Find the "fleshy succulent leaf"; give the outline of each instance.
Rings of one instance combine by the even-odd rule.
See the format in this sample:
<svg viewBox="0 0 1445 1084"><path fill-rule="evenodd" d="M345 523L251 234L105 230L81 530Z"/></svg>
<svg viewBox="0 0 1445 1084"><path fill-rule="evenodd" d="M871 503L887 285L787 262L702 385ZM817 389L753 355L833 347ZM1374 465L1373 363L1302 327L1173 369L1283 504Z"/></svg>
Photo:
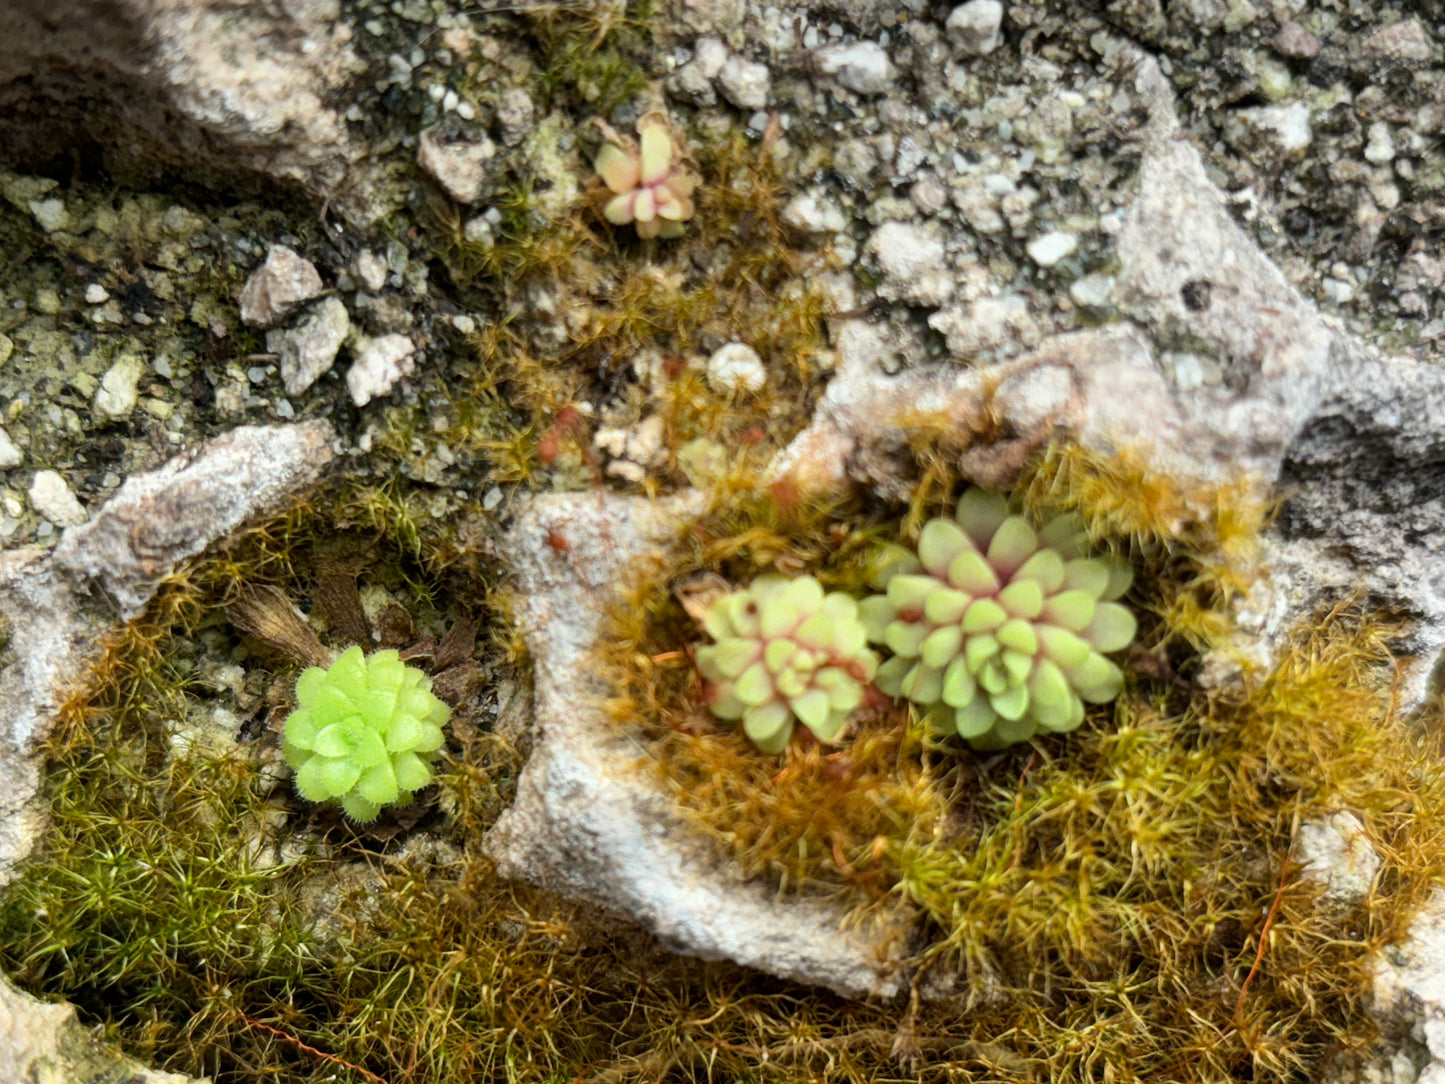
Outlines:
<svg viewBox="0 0 1445 1084"><path fill-rule="evenodd" d="M952 625L961 621L972 599L968 594L943 585L930 593L924 603L924 616L931 622L937 625Z"/></svg>
<svg viewBox="0 0 1445 1084"><path fill-rule="evenodd" d="M830 711L828 716L816 725L809 728L821 742L829 743L835 741L847 723L849 711Z"/></svg>
<svg viewBox="0 0 1445 1084"><path fill-rule="evenodd" d="M975 697L970 703L957 709L954 714L955 727L958 734L965 738L973 739L988 732L999 719L986 697Z"/></svg>
<svg viewBox="0 0 1445 1084"><path fill-rule="evenodd" d="M641 152L639 162L639 183L650 186L660 184L666 177L672 162L674 150L672 140L664 126L659 123L648 123L639 125Z"/></svg>
<svg viewBox="0 0 1445 1084"><path fill-rule="evenodd" d="M980 550L985 550L999 527L1008 516L1008 502L1003 496L972 486L960 498L956 511L956 518Z"/></svg>
<svg viewBox="0 0 1445 1084"><path fill-rule="evenodd" d="M1114 559L1109 562L1109 580L1108 584L1099 597L1105 601L1113 601L1122 597L1132 585L1134 573L1132 567L1122 560Z"/></svg>
<svg viewBox="0 0 1445 1084"><path fill-rule="evenodd" d="M383 761L365 770L355 784L357 793L363 798L380 806L391 803L398 797L399 789L394 770L390 760Z"/></svg>
<svg viewBox="0 0 1445 1084"><path fill-rule="evenodd" d="M296 771L295 782L298 793L309 801L324 801L334 795L327 783L325 769L328 762L326 758L312 756L299 766Z"/></svg>
<svg viewBox="0 0 1445 1084"><path fill-rule="evenodd" d="M1029 579L1015 579L997 595L998 603L1013 616L1027 618L1036 618L1042 610L1045 596L1042 588L1037 582Z"/></svg>
<svg viewBox="0 0 1445 1084"><path fill-rule="evenodd" d="M755 706L747 711L743 717L743 725L746 734L756 742L769 740L790 724L791 711L784 702L775 700L765 704Z"/></svg>
<svg viewBox="0 0 1445 1084"><path fill-rule="evenodd" d="M1137 622L1132 612L1120 604L1111 602L1101 602L1096 607L1093 621L1086 627L1082 634L1096 651L1107 653L1120 650L1132 642L1137 631Z"/></svg>
<svg viewBox="0 0 1445 1084"><path fill-rule="evenodd" d="M1046 548L1039 550L1016 571L1013 581L1028 580L1037 583L1043 593L1050 594L1058 591L1064 584L1066 564L1064 559L1057 550Z"/></svg>
<svg viewBox="0 0 1445 1084"><path fill-rule="evenodd" d="M616 225L625 225L634 221L635 216L633 208L635 197L631 191L615 196L606 203L603 210L603 217L608 221Z"/></svg>
<svg viewBox="0 0 1445 1084"><path fill-rule="evenodd" d="M902 695L913 701L921 703L934 703L940 700L942 688L942 672L919 662L904 678L900 686Z"/></svg>
<svg viewBox="0 0 1445 1084"><path fill-rule="evenodd" d="M1099 598L1109 582L1109 570L1105 562L1096 558L1077 558L1065 564L1063 588L1073 590L1082 590L1095 599Z"/></svg>
<svg viewBox="0 0 1445 1084"><path fill-rule="evenodd" d="M1038 625L1037 630L1043 652L1063 669L1067 671L1081 665L1089 656L1091 649L1088 643L1080 637L1065 629L1050 625Z"/></svg>
<svg viewBox="0 0 1445 1084"><path fill-rule="evenodd" d="M339 758L317 757L313 762L318 764L319 777L324 784L327 797L335 797L345 794L355 786L363 770L354 760Z"/></svg>
<svg viewBox="0 0 1445 1084"><path fill-rule="evenodd" d="M925 525L921 533L918 546L918 556L925 569L934 576L945 575L950 564L961 552L977 552L964 530L954 521L943 519L934 519Z"/></svg>
<svg viewBox="0 0 1445 1084"><path fill-rule="evenodd" d="M1011 721L1016 721L1023 717L1029 705L1029 698L1027 688L1021 685L1010 687L1002 693L990 697L990 704L993 709L1001 718Z"/></svg>
<svg viewBox="0 0 1445 1084"><path fill-rule="evenodd" d="M1067 678L1058 665L1047 659L1037 660L1029 684L1032 701L1038 707L1044 707L1066 703L1072 694L1072 690Z"/></svg>
<svg viewBox="0 0 1445 1084"><path fill-rule="evenodd" d="M861 606L848 595L826 592L813 577L758 576L750 586L715 601L711 608L727 614L726 636L717 643L696 648L695 657L701 674L712 683L705 698L716 717L727 720L742 719L744 732L762 752L778 753L792 737L795 722L802 722L820 741L833 742L842 733L850 713L863 703L865 686L878 668L878 657L867 645L869 638L884 640L897 622L888 600L880 596Z"/></svg>
<svg viewBox="0 0 1445 1084"><path fill-rule="evenodd" d="M874 677L874 683L879 690L892 697L901 696L901 685L903 680L913 667L914 663L911 659L896 656L881 663Z"/></svg>
<svg viewBox="0 0 1445 1084"><path fill-rule="evenodd" d="M963 658L954 658L945 671L941 697L943 703L956 708L965 706L973 700L976 692L976 684Z"/></svg>
<svg viewBox="0 0 1445 1084"><path fill-rule="evenodd" d="M1087 533L1082 522L1070 513L1050 519L1039 531L1040 544L1058 552L1066 560L1072 558L1084 550L1087 539Z"/></svg>
<svg viewBox="0 0 1445 1084"><path fill-rule="evenodd" d="M1008 612L995 599L981 598L974 601L969 607L963 619L962 628L965 633L971 635L995 630L1004 624L1009 618Z"/></svg>
<svg viewBox="0 0 1445 1084"><path fill-rule="evenodd" d="M354 819L374 819L383 806L409 801L413 791L431 781L430 761L443 742L441 727L448 719L448 708L431 693L427 675L401 661L394 650L382 650L369 657L356 646L341 654L329 668L308 668L298 681L297 696L309 702L290 714L283 728L283 751L296 773L296 788L303 798L313 801L339 800L345 812Z"/></svg>
<svg viewBox="0 0 1445 1084"><path fill-rule="evenodd" d="M365 799L355 792L347 793L341 800L343 809L351 819L360 823L369 823L375 820L380 811L380 806Z"/></svg>
<svg viewBox="0 0 1445 1084"><path fill-rule="evenodd" d="M929 633L923 642L920 651L920 656L926 665L941 669L947 665L949 661L957 655L961 647L964 633L958 625L944 625Z"/></svg>
<svg viewBox="0 0 1445 1084"><path fill-rule="evenodd" d="M894 621L886 630L884 643L895 655L906 658L917 658L922 650L922 645L930 633L930 626L921 622Z"/></svg>
<svg viewBox="0 0 1445 1084"><path fill-rule="evenodd" d="M890 580L887 589L887 600L899 611L922 611L929 595L937 586L937 582L933 577L921 573L897 575Z"/></svg>
<svg viewBox="0 0 1445 1084"><path fill-rule="evenodd" d="M1071 677L1081 698L1092 703L1105 703L1117 696L1123 686L1123 675L1118 666L1100 654L1092 653L1084 664L1072 671Z"/></svg>
<svg viewBox="0 0 1445 1084"><path fill-rule="evenodd" d="M1067 590L1049 598L1044 608L1044 612L1048 619L1054 623L1075 632L1079 632L1088 626L1093 619L1096 607L1095 598L1082 590Z"/></svg>
<svg viewBox="0 0 1445 1084"><path fill-rule="evenodd" d="M710 665L717 671L718 679L736 679L745 670L756 661L758 653L758 644L754 639L738 637L722 640L709 651Z"/></svg>
<svg viewBox="0 0 1445 1084"><path fill-rule="evenodd" d="M283 729L283 734L286 742L299 750L313 751L318 728L314 714L306 708L300 708L292 713L286 720Z"/></svg>
<svg viewBox="0 0 1445 1084"><path fill-rule="evenodd" d="M1012 576L1036 550L1038 543L1036 533L1022 516L1009 516L1000 525L989 544L986 556L990 564L999 574L1001 578Z"/></svg>
<svg viewBox="0 0 1445 1084"><path fill-rule="evenodd" d="M1002 645L1019 653L1030 656L1035 655L1039 647L1036 627L1032 622L1019 618L1014 618L1001 626L995 634Z"/></svg>
<svg viewBox="0 0 1445 1084"><path fill-rule="evenodd" d="M1022 685L1032 671L1034 663L1032 656L1023 654L1019 652L1005 649L1001 654L1002 663L1012 682Z"/></svg>
<svg viewBox="0 0 1445 1084"><path fill-rule="evenodd" d="M296 699L299 706L308 707L313 703L317 692L324 683L326 671L319 667L312 666L305 669L298 679L296 689Z"/></svg>
<svg viewBox="0 0 1445 1084"><path fill-rule="evenodd" d="M611 143L604 145L599 153L595 163L596 171L610 190L619 195L626 193L636 187L640 179L640 170L637 158Z"/></svg>
<svg viewBox="0 0 1445 1084"><path fill-rule="evenodd" d="M868 641L878 643L883 641L887 626L892 622L896 609L885 595L874 595L860 601L858 613Z"/></svg>
<svg viewBox="0 0 1445 1084"><path fill-rule="evenodd" d="M397 785L401 791L416 791L428 785L432 777L431 769L427 761L413 752L405 752L395 758L393 763Z"/></svg>
<svg viewBox="0 0 1445 1084"><path fill-rule="evenodd" d="M1128 646L1138 625L1131 611L1113 601L1127 590L1133 574L1126 563L1113 556L1090 556L1084 523L1072 515L1056 517L1037 530L1001 496L972 487L960 498L954 517L929 521L920 532L917 559L893 559L890 573L877 579L886 592L860 604L869 639L894 653L879 666L875 683L886 695L906 697L924 709L922 718L939 733L960 733L979 749L998 749L1042 732L1074 730L1084 719L1084 701L1102 702L1119 693L1123 671L1102 656Z"/></svg>
<svg viewBox="0 0 1445 1084"><path fill-rule="evenodd" d="M760 661L752 664L739 675L732 687L733 693L742 701L751 707L758 706L767 702L775 695L772 678L764 662Z"/></svg>
<svg viewBox="0 0 1445 1084"><path fill-rule="evenodd" d="M791 709L798 719L810 728L815 730L826 722L830 709L829 696L823 689L810 688L790 701Z"/></svg>
<svg viewBox="0 0 1445 1084"><path fill-rule="evenodd" d="M1000 589L1000 581L997 573L982 553L968 552L959 555L949 566L947 580L951 585L971 595L991 595Z"/></svg>

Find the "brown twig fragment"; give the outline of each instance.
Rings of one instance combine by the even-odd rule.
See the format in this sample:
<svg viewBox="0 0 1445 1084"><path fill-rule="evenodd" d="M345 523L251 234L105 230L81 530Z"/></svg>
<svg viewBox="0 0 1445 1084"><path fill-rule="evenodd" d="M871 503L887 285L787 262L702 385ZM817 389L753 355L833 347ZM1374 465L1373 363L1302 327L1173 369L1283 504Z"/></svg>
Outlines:
<svg viewBox="0 0 1445 1084"><path fill-rule="evenodd" d="M282 1030L255 1020L239 1012L235 1014L244 1022L250 1026L266 1032L291 1043L301 1049L325 1061L333 1063L358 1073L377 1084L387 1084L385 1079L358 1065L349 1062L337 1056L308 1045L298 1038Z"/></svg>
<svg viewBox="0 0 1445 1084"><path fill-rule="evenodd" d="M1254 962L1241 985L1233 1016L1234 1023L1238 1023L1249 985L1261 966L1267 948L1269 932L1277 917L1278 912L1291 870L1292 860L1286 856L1281 868L1279 885L1260 932L1258 948Z"/></svg>

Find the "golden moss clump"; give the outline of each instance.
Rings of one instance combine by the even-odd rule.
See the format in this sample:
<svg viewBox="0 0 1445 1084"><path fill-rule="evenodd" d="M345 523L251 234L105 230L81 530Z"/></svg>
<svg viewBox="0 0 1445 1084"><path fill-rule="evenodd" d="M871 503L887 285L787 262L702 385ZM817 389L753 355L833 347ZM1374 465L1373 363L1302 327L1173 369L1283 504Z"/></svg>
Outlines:
<svg viewBox="0 0 1445 1084"><path fill-rule="evenodd" d="M1095 538L1120 547L1151 570L1157 587L1154 607L1160 610L1168 630L1200 651L1221 643L1229 636L1228 608L1261 573L1258 539L1274 515L1274 504L1256 480L1247 478L1221 486L1182 483L1150 471L1142 454L1125 449L1107 457L1071 443L1056 443L1026 469L1017 486L1023 506L1036 514L1081 513Z"/></svg>
<svg viewBox="0 0 1445 1084"><path fill-rule="evenodd" d="M867 583L877 538L870 528L844 526L860 509L839 503L795 502L784 489L762 494L731 490L718 496L714 511L688 527L673 554L639 570L613 612L613 628L604 638L602 665L618 692L610 707L620 726L633 727L641 718L655 772L690 822L748 875L766 874L788 892L832 892L851 885L876 898L888 890L885 840L937 825L947 811L946 793L933 787L922 740L904 710L881 699L857 714L853 736L835 750L804 738L791 744L781 758L761 755L737 727L717 722L703 702L701 681L684 645L705 639L681 601L695 572L720 571L741 585L766 570L817 571L827 589L859 590Z"/></svg>
<svg viewBox="0 0 1445 1084"><path fill-rule="evenodd" d="M924 987L955 986L955 998L898 1017L898 1044L924 1079L1004 1080L1304 1080L1328 1058L1350 1058L1375 1038L1365 1008L1375 954L1394 938L1445 868L1445 778L1438 750L1404 727L1392 708L1391 627L1346 606L1307 622L1266 673L1244 669L1237 685L1201 687L1195 644L1224 644L1230 599L1254 571L1254 537L1268 509L1252 491L1180 490L1128 464L1060 446L1026 467L1016 496L1040 516L1069 510L1085 518L1099 543L1133 555L1142 572L1130 601L1149 615L1120 700L1091 712L1080 730L988 758L924 737L897 707L879 706L841 751L801 741L779 761L711 723L684 645L700 639L677 596L704 571L740 583L768 569L817 575L829 588L859 589L875 545L900 528L883 513L779 491L756 496L725 492L662 563L641 569L616 611L604 659L619 691L612 715L648 741L649 762L690 824L739 870L788 892L851 899L857 916L914 917L914 979ZM1359 816L1385 866L1368 899L1354 907L1326 905L1289 855L1300 824L1341 809Z"/></svg>

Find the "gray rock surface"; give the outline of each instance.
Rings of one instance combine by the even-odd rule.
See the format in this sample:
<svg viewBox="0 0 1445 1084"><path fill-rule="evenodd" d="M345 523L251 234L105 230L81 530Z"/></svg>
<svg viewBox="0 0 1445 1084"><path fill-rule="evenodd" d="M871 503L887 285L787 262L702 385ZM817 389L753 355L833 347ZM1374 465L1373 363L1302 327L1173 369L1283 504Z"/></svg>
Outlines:
<svg viewBox="0 0 1445 1084"><path fill-rule="evenodd" d="M313 422L289 427L243 427L219 436L190 455L177 456L156 471L132 477L85 524L68 529L52 556L54 566L98 587L124 621L138 614L153 593L156 582L181 560L195 555L264 510L276 507L288 496L314 483L330 459L330 428L325 423Z"/></svg>
<svg viewBox="0 0 1445 1084"><path fill-rule="evenodd" d="M429 129L421 133L418 140L417 161L421 168L432 177L453 200L465 204L473 203L479 198L486 180L488 164L496 153L496 148L488 139L447 141L435 130Z"/></svg>
<svg viewBox="0 0 1445 1084"><path fill-rule="evenodd" d="M530 95L522 88L513 88L502 95L498 103L497 112L497 120L501 130L502 142L508 146L519 145L531 131L536 115L536 107Z"/></svg>
<svg viewBox="0 0 1445 1084"><path fill-rule="evenodd" d="M345 306L336 297L329 297L316 304L290 327L267 332L267 349L277 355L284 386L289 395L298 395L310 388L318 378L331 369L350 330L350 318Z"/></svg>
<svg viewBox="0 0 1445 1084"><path fill-rule="evenodd" d="M1420 703L1445 642L1445 399L1438 363L1443 272L1431 241L1440 231L1438 31L1428 16L1364 2L1345 19L1306 6L1188 0L1097 4L1073 43L1050 7L975 0L957 7L842 0L825 9L760 13L742 0L682 0L658 24L669 93L712 111L721 97L743 109L787 105L779 161L805 160L807 194L792 201L784 219L800 231L828 235L844 264L862 261L865 296L838 303L836 373L807 429L776 467L830 483L852 478L899 497L899 418L933 413L958 427L1003 435L965 452L963 466L977 481L1006 485L1026 453L1069 433L1102 451L1147 448L1159 470L1221 482L1251 475L1287 494L1263 580L1238 613L1266 647L1316 606L1360 588L1414 619L1406 703ZM0 151L48 162L92 114L114 157L298 182L326 206L365 221L387 209L358 133L370 128L337 112L360 68L337 0L243 4L234 0L21 0L0 6ZM589 605L608 591L619 561L666 530L639 506L595 495L541 502L523 517L510 554L532 596L542 740L517 807L492 838L507 869L635 916L688 951L743 960L848 993L891 989L886 956L866 936L847 944L829 929L832 912L775 904L730 881L668 832L667 809L626 774L627 751L570 694L588 638L597 634ZM485 56L490 76L515 70L503 34L484 42L464 24L408 29L388 59L405 116L389 167L415 152L454 200L477 203L464 236L477 245L497 242L484 205L495 180L538 175L550 183L534 190L542 220L561 222L585 173L587 139L560 119L575 101L536 124L536 101L518 88L460 103L451 77ZM128 614L174 555L203 543L206 529L182 528L192 498L130 491L83 528L72 528L53 561L29 548L0 554L0 614L15 630L0 676L17 734L43 731L44 699L115 617L110 595ZM1381 1010L1417 1028L1409 1070L1445 1079L1445 904L1381 967ZM426 258L399 240L335 237L335 262L384 244L388 256L356 262L357 277L385 306L352 302L371 332L412 331L412 304L427 296ZM82 298L86 329L124 322L126 281L54 283L6 299L6 311L66 319ZM4 196L49 242L87 228L84 201L54 179L10 178ZM609 475L636 482L663 455L662 418L656 411L597 431ZM177 404L100 375L111 356L65 373L97 416L141 425L142 406ZM291 395L331 365L350 321L335 298L318 310L329 315L314 347L278 331ZM77 524L86 515L56 471L14 476L7 503L25 496L55 522ZM0 364L73 349L70 330L5 325ZM1348 824L1306 825L1301 848L1330 884L1334 858L1351 859ZM5 805L29 777L0 774L0 856L23 852L33 810ZM278 405L255 395L267 375L218 374L218 414L233 418ZM406 363L394 354L366 361L365 350L347 376L354 403L382 393ZM42 449L41 434L70 423L61 410L15 429L32 469L61 463ZM757 122L724 109L684 119L708 137ZM1176 103L1162 69L1106 25L1168 55L1185 100ZM397 30L384 7L426 23L428 4L373 5L380 38ZM576 544L563 556L541 544L554 528ZM303 405L324 410L341 389L323 386ZM212 306L191 317L202 327L226 327ZM416 337L426 343L434 326L416 303ZM0 435L0 470L23 461ZM89 502L98 490L76 470L68 477ZM257 249L228 249L238 268L253 265ZM1422 359L1382 357L1365 339Z"/></svg>
<svg viewBox="0 0 1445 1084"><path fill-rule="evenodd" d="M1325 887L1323 897L1327 902L1344 907L1354 906L1364 900L1372 888L1382 862L1370 843L1363 824L1354 814L1341 810L1321 819L1306 822L1300 826L1292 852L1292 859L1299 863L1301 876L1315 880Z"/></svg>
<svg viewBox="0 0 1445 1084"><path fill-rule="evenodd" d="M1373 1007L1375 1014L1390 1025L1394 1034L1405 1033L1395 1050L1380 1064L1368 1067L1355 1080L1389 1081L1393 1084L1441 1084L1445 1079L1445 890L1437 890L1411 924L1409 932L1401 942L1385 949L1377 963Z"/></svg>
<svg viewBox="0 0 1445 1084"><path fill-rule="evenodd" d="M128 418L136 406L138 398L138 385L147 368L146 359L136 351L123 352L105 373L93 399L93 407L98 419L103 424L119 422Z"/></svg>
<svg viewBox="0 0 1445 1084"><path fill-rule="evenodd" d="M739 108L755 110L764 108L768 103L770 84L769 70L766 65L749 61L743 57L734 54L726 60L717 74L716 81L723 95L730 103Z"/></svg>
<svg viewBox="0 0 1445 1084"><path fill-rule="evenodd" d="M847 221L841 209L828 197L819 193L805 193L791 199L782 212L783 221L795 228L811 233L837 233L846 227Z"/></svg>
<svg viewBox="0 0 1445 1084"><path fill-rule="evenodd" d="M206 1084L204 1080L142 1067L110 1046L98 1043L91 1029L80 1024L71 1005L43 1003L15 989L7 980L0 976L0 1079L13 1084Z"/></svg>
<svg viewBox="0 0 1445 1084"><path fill-rule="evenodd" d="M936 227L910 222L887 222L877 228L865 243L864 256L883 278L878 293L888 299L932 306L944 304L953 294L956 284L944 261L944 244L941 232Z"/></svg>
<svg viewBox="0 0 1445 1084"><path fill-rule="evenodd" d="M742 392L756 392L762 389L767 379L767 372L757 352L749 345L739 342L732 342L723 345L708 358L706 373L709 385L723 394Z"/></svg>
<svg viewBox="0 0 1445 1084"><path fill-rule="evenodd" d="M1441 653L1445 648L1445 435L1437 421L1445 415L1445 373L1439 366L1401 358L1346 357L1349 361L1283 454L1279 482L1289 495L1279 517L1277 536L1269 555L1274 575L1257 602L1269 627L1280 626L1330 599L1364 588L1368 601L1400 610L1414 619L1405 648L1417 655L1417 664L1407 670L1402 692L1407 706L1423 702L1442 674Z"/></svg>
<svg viewBox="0 0 1445 1084"><path fill-rule="evenodd" d="M862 41L846 45L830 46L819 50L814 59L815 69L819 75L833 79L844 88L865 95L885 94L895 85L896 71L885 48L876 42Z"/></svg>
<svg viewBox="0 0 1445 1084"><path fill-rule="evenodd" d="M321 278L314 265L286 246L277 244L269 247L265 261L248 277L240 296L240 318L249 325L269 328L288 316L303 304L320 296L324 288Z"/></svg>
<svg viewBox="0 0 1445 1084"><path fill-rule="evenodd" d="M8 470L20 465L24 458L23 452L15 445L8 433L0 427L0 470Z"/></svg>
<svg viewBox="0 0 1445 1084"><path fill-rule="evenodd" d="M993 51L1001 41L1000 29L1004 10L1001 0L968 0L951 11L946 22L946 31L950 39L967 55L984 55Z"/></svg>
<svg viewBox="0 0 1445 1084"><path fill-rule="evenodd" d="M373 399L386 395L400 380L411 373L415 366L415 345L408 335L390 334L377 337L362 347L346 376L347 385L353 402L358 407L365 405Z"/></svg>
<svg viewBox="0 0 1445 1084"><path fill-rule="evenodd" d="M7 153L43 161L68 143L100 142L121 166L151 170L161 163L232 176L251 171L297 185L360 221L369 221L390 209L363 142L354 139L330 102L360 68L338 0L297 0L284 4L236 4L226 0L15 0L0 6L0 144Z"/></svg>
<svg viewBox="0 0 1445 1084"><path fill-rule="evenodd" d="M896 437L894 417L931 411L952 417L963 432L978 414L985 385L998 383L992 404L1012 423L1013 437L964 457L978 479L1004 485L1027 451L1064 432L1100 450L1147 449L1158 470L1218 482L1252 476L1268 486L1280 481L1289 494L1271 558L1275 573L1239 617L1264 646L1276 640L1316 606L1363 582L1377 600L1418 616L1414 634L1421 661L1411 670L1410 703L1418 703L1445 634L1445 489L1439 484L1445 444L1433 423L1445 409L1445 376L1437 366L1380 357L1319 313L1238 226L1192 145L1178 136L1169 94L1152 59L1138 58L1134 85L1153 115L1133 198L1117 236L1114 298L1122 317L1108 327L1055 337L998 369L884 375L892 342L855 321L837 328L839 367L813 418L778 467L832 485L848 472L879 485L876 460ZM1008 302L984 300L930 320L958 354L994 346L983 307ZM1210 380L1181 380L1177 363L1182 347L1213 375ZM1009 326L1000 312L998 337Z"/></svg>
<svg viewBox="0 0 1445 1084"><path fill-rule="evenodd" d="M60 474L53 470L41 470L34 476L28 494L32 507L42 516L56 526L65 527L83 522L86 515L85 510Z"/></svg>
<svg viewBox="0 0 1445 1084"><path fill-rule="evenodd" d="M519 781L516 801L487 836L486 846L502 872L633 918L679 951L707 958L727 958L778 976L827 987L843 994L890 996L900 988L892 954L898 946L885 930L839 930L846 907L815 901L781 902L762 885L739 883L678 827L666 796L636 766L638 749L607 717L601 701L606 691L589 675L588 657L599 633L600 608L630 560L667 544L682 518L700 511L696 497L652 501L589 493L538 498L520 517L504 555L515 572L521 608L517 616L535 663L536 745ZM560 552L545 543L550 530L563 533L571 548Z"/></svg>
<svg viewBox="0 0 1445 1084"><path fill-rule="evenodd" d="M159 580L185 559L313 483L331 457L331 430L323 421L290 427L237 429L149 474L133 476L87 523L69 529L51 555L36 546L0 553L0 625L8 634L8 645L0 656L0 703L7 705L0 737L0 886L7 882L42 827L42 812L31 803L39 781L34 749L47 735L58 696L85 670L109 628L139 613Z"/></svg>

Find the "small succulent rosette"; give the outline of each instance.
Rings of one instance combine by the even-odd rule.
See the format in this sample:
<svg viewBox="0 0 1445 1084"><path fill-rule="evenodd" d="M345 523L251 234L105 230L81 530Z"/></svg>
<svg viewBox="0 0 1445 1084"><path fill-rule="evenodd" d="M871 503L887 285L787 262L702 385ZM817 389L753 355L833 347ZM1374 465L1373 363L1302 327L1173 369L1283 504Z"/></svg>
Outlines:
<svg viewBox="0 0 1445 1084"><path fill-rule="evenodd" d="M886 593L862 601L860 612L870 640L886 645L893 656L879 667L875 684L888 695L903 697L927 709L925 717L939 733L962 735L977 749L996 749L1031 738L1038 731L1063 732L1076 728L1084 719L1084 702L1103 703L1115 698L1122 687L1123 673L1106 655L1128 646L1137 631L1134 615L1118 601L1132 582L1132 569L1116 558L1087 556L1078 520L1060 516L1037 530L1001 496L972 487L959 500L955 517L933 519L922 529L916 554L889 567L879 581Z"/></svg>
<svg viewBox="0 0 1445 1084"><path fill-rule="evenodd" d="M865 688L878 668L878 659L867 643L856 600L840 592L826 593L814 577L792 579L767 574L754 580L748 588L721 596L704 613L703 626L716 642L696 649L697 666L709 683L709 708L723 720L741 720L745 734L765 753L781 753L792 737L796 722L802 722L822 743L836 742L853 711L863 702Z"/></svg>
<svg viewBox="0 0 1445 1084"><path fill-rule="evenodd" d="M383 650L366 657L358 646L340 654L329 668L309 667L299 677L296 689L298 707L285 720L282 747L286 760L295 771L296 788L303 798L316 802L339 800L345 812L356 821L370 822L384 806L409 804L415 792L432 781L431 764L443 741L442 729L449 717L449 708L431 692L430 679L421 671L402 662L395 650Z"/></svg>
<svg viewBox="0 0 1445 1084"><path fill-rule="evenodd" d="M659 114L649 114L638 122L639 145L636 150L625 149L613 143L605 143L596 160L594 168L612 194L603 209L603 217L617 226L632 223L641 238L674 238L684 234L683 224L695 215L692 195L698 184L698 178L682 160L678 145L667 123Z"/></svg>

